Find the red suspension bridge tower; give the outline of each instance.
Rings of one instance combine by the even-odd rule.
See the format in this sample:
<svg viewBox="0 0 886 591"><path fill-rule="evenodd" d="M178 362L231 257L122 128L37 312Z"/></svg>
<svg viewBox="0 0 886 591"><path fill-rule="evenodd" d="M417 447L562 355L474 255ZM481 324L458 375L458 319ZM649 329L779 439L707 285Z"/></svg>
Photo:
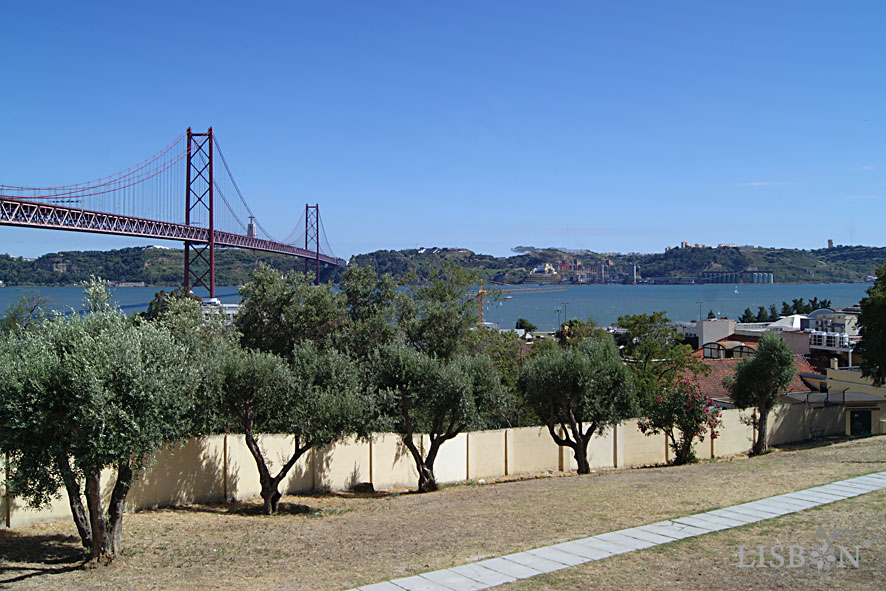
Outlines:
<svg viewBox="0 0 886 591"><path fill-rule="evenodd" d="M190 226L192 221L192 214L202 213L208 216L208 242L198 244L188 241L184 241L184 291L188 291L193 287L203 287L208 290L210 299L215 297L214 183L213 156L213 132L211 127L204 133L193 133L189 126L187 134L186 191L185 216L185 225Z"/></svg>
<svg viewBox="0 0 886 591"><path fill-rule="evenodd" d="M238 187L211 127L204 133L195 133L190 129L148 160L108 176L82 183L52 187L21 186L0 184L0 225L176 240L184 243L184 289L202 288L215 298L215 247L248 249L304 258L306 274L313 267L319 278L320 264L339 266L346 262L332 254L317 205L305 205L304 248L301 248L300 220L291 234L281 242L273 238L259 223ZM181 175L185 176L185 209L181 216ZM215 168L217 156L221 167Z"/></svg>

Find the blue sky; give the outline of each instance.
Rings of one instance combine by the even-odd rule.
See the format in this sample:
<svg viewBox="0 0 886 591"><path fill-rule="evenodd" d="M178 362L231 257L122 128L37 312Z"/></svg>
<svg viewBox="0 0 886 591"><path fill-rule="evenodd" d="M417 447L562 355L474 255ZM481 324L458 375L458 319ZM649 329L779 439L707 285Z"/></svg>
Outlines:
<svg viewBox="0 0 886 591"><path fill-rule="evenodd" d="M5 26L0 41L0 184L45 186L85 181L125 168L157 152L190 126L198 131L213 126L239 184L263 225L276 236L288 235L308 202L319 204L329 240L337 255L434 245L463 247L503 256L515 245L557 246L605 251L655 252L683 241L819 249L829 237L842 244L886 245L886 43L882 34L886 6L881 2L524 2L426 2L377 0L370 2L33 2L6 3L0 12ZM0 252L29 256L60 250L107 249L147 243L133 239L0 227Z"/></svg>

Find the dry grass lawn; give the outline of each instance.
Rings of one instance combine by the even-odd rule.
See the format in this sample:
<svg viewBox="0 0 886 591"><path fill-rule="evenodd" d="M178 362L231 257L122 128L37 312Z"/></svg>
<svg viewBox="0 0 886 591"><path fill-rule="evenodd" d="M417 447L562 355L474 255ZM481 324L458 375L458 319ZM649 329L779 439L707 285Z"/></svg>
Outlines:
<svg viewBox="0 0 886 591"><path fill-rule="evenodd" d="M201 505L128 514L124 522L124 553L109 566L86 571L78 567L82 558L72 521L43 523L0 533L0 586L9 588L162 590L231 589L242 591L277 589L344 589L562 541L730 505L886 469L886 436L785 449L757 458L737 458L678 467L607 471L580 477L573 475L480 485L451 486L432 494L394 494L371 496L324 494L283 497L283 514L272 517L257 515L254 501L231 505ZM725 569L736 559L733 547L744 538L761 544L808 529L810 523L822 521L812 513L836 518L859 507L883 515L884 495L879 493L778 520L713 535L596 563L521 584L530 588L635 588L641 585L653 588L715 587L713 571ZM794 588L794 579L783 577L785 588Z"/></svg>
<svg viewBox="0 0 886 591"><path fill-rule="evenodd" d="M687 589L719 589L733 591L754 591L774 589L793 589L807 591L882 591L886 585L886 492L880 491L821 507L732 530L710 534L607 559L498 587L502 591L533 591L571 589L593 589L603 591L623 591L629 589L643 589L647 591L681 591ZM772 546L799 546L806 550L813 549L826 538L815 534L820 527L832 536L837 530L855 529L858 546L858 567L843 556L843 569L836 560L831 568L819 568L817 562L795 559L796 568L788 568L788 550L776 550L784 560L783 564L770 553ZM759 563L756 547L763 545L766 568L748 567ZM745 546L744 567L739 567L738 546ZM847 545L851 536L843 534L834 544Z"/></svg>

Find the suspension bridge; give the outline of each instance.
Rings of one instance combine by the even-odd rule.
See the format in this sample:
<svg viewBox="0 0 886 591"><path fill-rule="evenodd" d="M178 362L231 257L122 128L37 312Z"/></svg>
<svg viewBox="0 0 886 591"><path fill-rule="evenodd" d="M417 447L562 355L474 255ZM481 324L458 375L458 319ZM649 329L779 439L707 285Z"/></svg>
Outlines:
<svg viewBox="0 0 886 591"><path fill-rule="evenodd" d="M305 271L315 265L318 280L321 265L341 265L345 262L333 254L325 234L318 205L306 205L303 214L290 234L281 240L274 238L257 220L235 181L212 129L204 133L194 133L190 129L148 159L111 175L82 183L53 187L32 187L0 185L0 225L156 238L184 242L184 289L205 287L211 299L215 297L215 248L230 247L277 253L305 259Z"/></svg>

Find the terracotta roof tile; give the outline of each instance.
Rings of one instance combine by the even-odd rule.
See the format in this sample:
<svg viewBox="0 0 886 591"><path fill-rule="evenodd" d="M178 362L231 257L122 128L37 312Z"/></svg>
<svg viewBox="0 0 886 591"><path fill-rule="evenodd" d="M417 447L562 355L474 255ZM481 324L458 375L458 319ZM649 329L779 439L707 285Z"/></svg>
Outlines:
<svg viewBox="0 0 886 591"><path fill-rule="evenodd" d="M696 380L701 392L712 398L719 399L730 399L729 393L722 384L723 379L734 374L736 366L743 359L703 359L703 363L711 371L706 375L699 375ZM794 355L794 362L797 373L786 392L813 392L818 391L806 384L798 374L805 373L817 373L804 355Z"/></svg>

